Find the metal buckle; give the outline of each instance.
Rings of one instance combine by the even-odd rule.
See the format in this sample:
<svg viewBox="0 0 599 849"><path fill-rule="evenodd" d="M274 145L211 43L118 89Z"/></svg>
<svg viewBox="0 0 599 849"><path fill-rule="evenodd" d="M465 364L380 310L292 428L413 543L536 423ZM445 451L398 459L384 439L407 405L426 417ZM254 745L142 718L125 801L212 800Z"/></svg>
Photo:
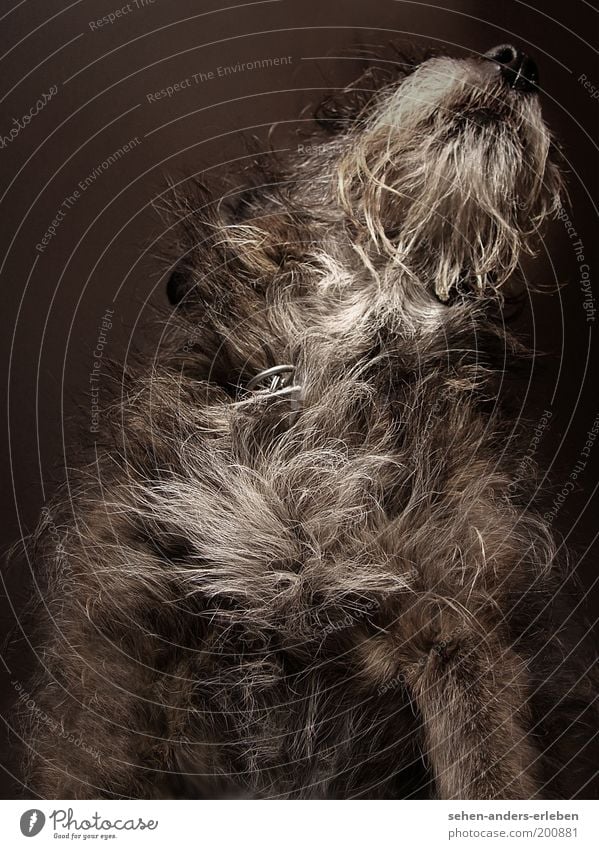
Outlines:
<svg viewBox="0 0 599 849"><path fill-rule="evenodd" d="M290 364L283 364L268 368L258 373L247 382L246 387L246 391L254 391L271 394L279 394L283 389L292 388L289 385L295 371L295 367Z"/></svg>
<svg viewBox="0 0 599 849"><path fill-rule="evenodd" d="M245 389L246 393L251 393L249 397L236 402L239 406L254 402L259 399L279 398L288 397L291 405L291 411L288 415L289 425L293 424L301 408L302 386L292 382L295 372L295 366L288 364L281 364L263 370L251 378L246 384Z"/></svg>

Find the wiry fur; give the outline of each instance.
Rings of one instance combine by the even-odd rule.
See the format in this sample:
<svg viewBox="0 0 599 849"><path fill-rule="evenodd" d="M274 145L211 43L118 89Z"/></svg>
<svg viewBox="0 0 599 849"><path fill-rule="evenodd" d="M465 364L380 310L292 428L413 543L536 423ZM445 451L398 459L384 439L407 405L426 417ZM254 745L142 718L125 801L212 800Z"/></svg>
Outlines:
<svg viewBox="0 0 599 849"><path fill-rule="evenodd" d="M317 152L270 164L244 195L219 204L198 185L170 196L178 236L169 293L177 305L156 358L123 375L122 394L106 415L96 457L37 530L36 552L47 573L41 675L27 732L30 791L49 797L158 796L528 798L590 792L596 687L556 606L564 575L550 530L530 506L534 485L522 479L517 436L498 396L503 372L518 347L497 316L500 301L540 223L558 202L559 180L536 96L508 90L491 61L433 58L377 92L351 114L351 91L320 115L337 132L317 137ZM243 391L246 382L266 367L292 362L300 391L289 397ZM101 756L57 741L38 711L50 714Z"/></svg>

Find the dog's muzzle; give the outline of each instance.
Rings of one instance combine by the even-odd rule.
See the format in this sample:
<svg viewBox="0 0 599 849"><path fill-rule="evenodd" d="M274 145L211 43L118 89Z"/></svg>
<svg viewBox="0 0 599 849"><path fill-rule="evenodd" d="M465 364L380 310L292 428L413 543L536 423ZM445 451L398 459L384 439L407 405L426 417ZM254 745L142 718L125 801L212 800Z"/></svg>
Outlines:
<svg viewBox="0 0 599 849"><path fill-rule="evenodd" d="M510 44L503 44L493 48L484 54L484 58L496 63L504 80L510 88L516 91L526 93L537 91L539 80L539 73L535 61L516 47Z"/></svg>

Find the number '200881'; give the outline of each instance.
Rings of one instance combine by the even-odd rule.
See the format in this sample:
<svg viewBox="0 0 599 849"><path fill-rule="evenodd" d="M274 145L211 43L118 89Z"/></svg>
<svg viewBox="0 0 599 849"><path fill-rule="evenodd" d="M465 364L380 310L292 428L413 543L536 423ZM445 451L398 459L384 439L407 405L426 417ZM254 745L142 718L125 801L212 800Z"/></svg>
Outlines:
<svg viewBox="0 0 599 849"><path fill-rule="evenodd" d="M546 827L542 828L537 828L535 831L535 837L543 837L550 838L563 837L567 838L572 837L576 838L578 836L577 832L577 828L569 828Z"/></svg>

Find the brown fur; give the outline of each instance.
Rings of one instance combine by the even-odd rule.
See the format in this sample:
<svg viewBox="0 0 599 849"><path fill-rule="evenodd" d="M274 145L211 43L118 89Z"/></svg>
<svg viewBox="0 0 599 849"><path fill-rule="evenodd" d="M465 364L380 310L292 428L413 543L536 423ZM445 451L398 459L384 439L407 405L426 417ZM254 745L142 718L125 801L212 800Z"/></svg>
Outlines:
<svg viewBox="0 0 599 849"><path fill-rule="evenodd" d="M493 63L484 60L435 58L413 64L370 96L351 89L321 110L317 152L256 169L249 191L220 203L198 185L171 193L177 260L168 286L176 306L155 359L124 374L93 459L39 526L35 552L47 575L40 673L27 726L30 790L45 797L162 796L531 798L589 792L597 690L555 601L565 576L551 532L531 506L534 483L521 480L519 438L499 393L503 371L519 348L501 321L500 306L543 219L558 206L560 182L536 95L508 90ZM283 363L294 364L293 387L288 394L243 389L260 370ZM49 714L91 749L58 742L39 711Z"/></svg>

